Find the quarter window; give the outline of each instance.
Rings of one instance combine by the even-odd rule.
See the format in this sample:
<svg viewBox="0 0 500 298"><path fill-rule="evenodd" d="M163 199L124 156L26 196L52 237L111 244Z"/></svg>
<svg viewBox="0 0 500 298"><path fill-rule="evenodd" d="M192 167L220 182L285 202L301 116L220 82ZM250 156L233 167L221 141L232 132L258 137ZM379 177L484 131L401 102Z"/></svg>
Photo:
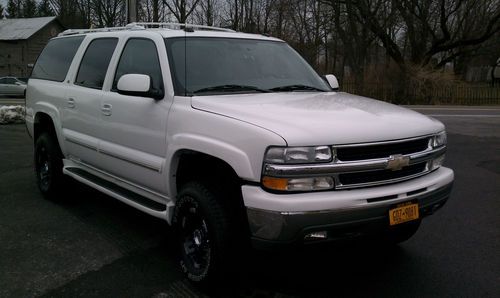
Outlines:
<svg viewBox="0 0 500 298"><path fill-rule="evenodd" d="M151 91L161 93L163 92L163 82L159 60L156 46L152 40L135 38L129 40L126 44L117 67L113 84L113 90L116 91L118 81L120 77L126 74L142 74L150 76L151 80Z"/></svg>
<svg viewBox="0 0 500 298"><path fill-rule="evenodd" d="M108 66L116 46L118 39L114 38L100 38L92 41L87 48L81 62L75 84L86 87L97 89L101 89L103 85Z"/></svg>
<svg viewBox="0 0 500 298"><path fill-rule="evenodd" d="M74 37L67 37L54 39L49 42L40 55L35 65L31 76L32 78L49 80L62 82L66 76L72 61L80 45L84 38L84 36L76 36Z"/></svg>

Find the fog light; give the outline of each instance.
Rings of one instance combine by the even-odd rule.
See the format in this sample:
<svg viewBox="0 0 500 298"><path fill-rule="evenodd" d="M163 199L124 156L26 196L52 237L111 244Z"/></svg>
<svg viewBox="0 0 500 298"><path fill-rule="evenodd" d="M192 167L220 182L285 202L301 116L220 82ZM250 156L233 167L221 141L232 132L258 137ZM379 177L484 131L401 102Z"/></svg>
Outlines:
<svg viewBox="0 0 500 298"><path fill-rule="evenodd" d="M314 240L323 239L327 239L327 232L325 231L317 231L319 232L315 232L307 234L304 238L306 240Z"/></svg>

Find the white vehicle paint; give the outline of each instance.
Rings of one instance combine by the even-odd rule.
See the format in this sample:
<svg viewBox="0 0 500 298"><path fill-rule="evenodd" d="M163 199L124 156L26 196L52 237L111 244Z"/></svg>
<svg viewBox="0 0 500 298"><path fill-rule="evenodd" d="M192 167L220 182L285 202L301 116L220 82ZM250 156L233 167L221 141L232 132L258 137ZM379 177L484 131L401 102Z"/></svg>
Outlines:
<svg viewBox="0 0 500 298"><path fill-rule="evenodd" d="M76 31L68 31L52 41L73 49L74 57L64 63L68 69L65 74L54 73L57 80L48 79L35 68L27 90L27 126L36 143L41 134L54 134L64 159L64 173L142 211L172 223L182 187L191 180L211 181L214 175L224 187L230 188L237 182L238 193L231 200L239 200L246 211L240 215L247 220L253 243L277 243L302 242L316 238L310 231L314 226L326 240L333 226L386 220L388 211L397 203L417 202L422 216L429 215L442 206L449 196L454 172L441 166L446 146L443 123L416 112L383 102L336 91L339 82L331 74L323 82L299 56L278 39L257 35L232 32L223 29L188 26L189 30L181 30L184 25L156 24L159 28L149 29L147 24L133 24L127 27ZM235 67L244 60L263 59L258 53L269 48L291 55L281 63L295 63L290 71L308 72L307 80L287 86L266 86L270 80L260 80L259 76L233 84L204 87L205 82L228 75L215 72L204 80L196 81L212 62L197 56L181 59L183 53L197 49L175 50L188 42L202 45L213 40L205 54L218 50L216 42L225 42L225 51L234 44L243 43L249 51L233 64L221 64L217 67ZM107 55L108 66L100 71L91 58L92 50L100 53L95 61ZM192 60L208 65L191 71L189 81L183 70L189 66L196 67ZM285 85L287 72L272 75ZM132 55L139 45L150 52ZM42 53L39 65L47 62L51 55ZM103 73L99 79L86 78L86 74ZM157 57L158 64L143 62ZM139 73L124 71L127 67ZM320 155L310 156L317 149ZM299 162L292 162L297 158L304 158ZM44 169L38 169L38 178ZM247 74L253 70L243 68ZM234 78L240 74L235 69Z"/></svg>

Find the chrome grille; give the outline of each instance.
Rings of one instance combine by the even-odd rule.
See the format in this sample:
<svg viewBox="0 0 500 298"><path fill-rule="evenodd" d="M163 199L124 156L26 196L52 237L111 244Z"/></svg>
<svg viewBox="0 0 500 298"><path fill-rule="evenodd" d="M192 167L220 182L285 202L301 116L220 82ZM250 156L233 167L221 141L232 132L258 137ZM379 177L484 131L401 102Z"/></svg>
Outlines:
<svg viewBox="0 0 500 298"><path fill-rule="evenodd" d="M445 154L446 146L432 147L432 135L415 138L374 143L368 143L341 145L332 146L335 158L330 162L314 164L264 164L263 174L272 177L300 178L305 177L332 177L335 181L335 189L350 189L395 183L415 178L429 173L432 169L432 161Z"/></svg>
<svg viewBox="0 0 500 298"><path fill-rule="evenodd" d="M381 168L346 172L335 175L336 189L343 189L365 187L399 182L423 175L429 171L428 161L432 159L433 154L423 157L419 157L433 150L430 144L431 136L404 140L400 140L378 143L334 146L336 154L336 163L346 164L355 163L362 163L365 161L377 161L382 160L386 161L385 168ZM391 169L389 163L395 157L402 157L410 159L408 165L395 169Z"/></svg>
<svg viewBox="0 0 500 298"><path fill-rule="evenodd" d="M387 170L380 170L363 172L339 174L338 179L341 185L359 185L368 183L372 183L382 181L396 180L410 176L418 175L426 170L426 163L419 163L421 164L411 165L397 171Z"/></svg>
<svg viewBox="0 0 500 298"><path fill-rule="evenodd" d="M389 143L354 146L338 147L336 150L336 156L339 161L349 161L385 158L397 154L409 154L426 150L429 146L429 138L423 138L421 139L412 140L401 142Z"/></svg>

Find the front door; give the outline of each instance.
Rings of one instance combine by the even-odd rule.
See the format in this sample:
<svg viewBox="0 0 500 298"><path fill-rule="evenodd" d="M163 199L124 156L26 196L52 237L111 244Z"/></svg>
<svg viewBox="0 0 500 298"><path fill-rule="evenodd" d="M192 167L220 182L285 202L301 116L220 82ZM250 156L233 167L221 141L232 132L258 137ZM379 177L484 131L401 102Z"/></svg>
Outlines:
<svg viewBox="0 0 500 298"><path fill-rule="evenodd" d="M101 155L101 166L107 172L148 190L161 193L165 191L165 179L163 175L166 151L166 131L168 111L171 101L166 99L158 100L148 97L121 95L117 90L117 84L120 77L126 74L142 74L150 76L152 88L165 94L161 63L158 54L158 48L165 48L160 42L145 38L131 37L126 41L117 64L112 85L110 91L104 94L101 105L102 133L100 147Z"/></svg>

